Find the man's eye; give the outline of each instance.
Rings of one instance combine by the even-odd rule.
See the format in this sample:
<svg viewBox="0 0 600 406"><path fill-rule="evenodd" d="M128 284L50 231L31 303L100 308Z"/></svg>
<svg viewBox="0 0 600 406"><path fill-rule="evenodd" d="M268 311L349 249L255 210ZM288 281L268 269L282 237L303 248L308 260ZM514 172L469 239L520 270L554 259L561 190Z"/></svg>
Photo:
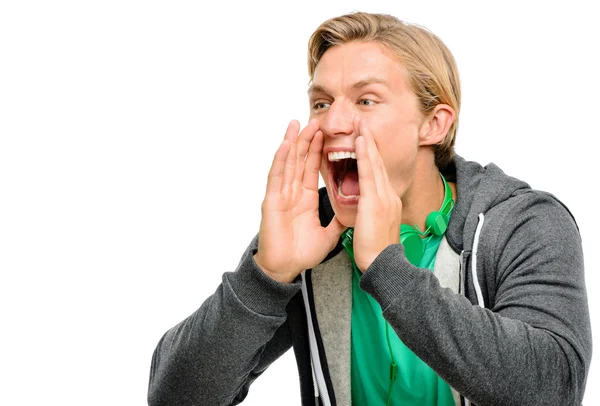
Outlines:
<svg viewBox="0 0 600 406"><path fill-rule="evenodd" d="M367 106L371 106L375 104L376 103L372 100L368 99L360 99L359 102L360 105Z"/></svg>
<svg viewBox="0 0 600 406"><path fill-rule="evenodd" d="M323 102L318 102L313 104L313 108L314 110L318 110L323 109L329 107L329 103Z"/></svg>

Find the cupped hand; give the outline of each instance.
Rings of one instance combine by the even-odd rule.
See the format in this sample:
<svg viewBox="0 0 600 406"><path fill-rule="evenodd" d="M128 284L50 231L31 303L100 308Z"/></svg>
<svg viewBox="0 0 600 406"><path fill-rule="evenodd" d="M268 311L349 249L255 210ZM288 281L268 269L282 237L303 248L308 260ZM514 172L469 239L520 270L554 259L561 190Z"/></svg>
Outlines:
<svg viewBox="0 0 600 406"><path fill-rule="evenodd" d="M353 238L354 259L359 269L364 272L384 249L391 244L399 243L402 212L402 201L392 186L386 169L372 134L366 121L356 119L354 123L359 135L355 142L355 147L357 159L360 191Z"/></svg>
<svg viewBox="0 0 600 406"><path fill-rule="evenodd" d="M335 246L345 227L334 217L327 227L321 227L318 211L319 205L318 183L323 147L323 134L319 129L319 121L313 118L299 134L300 124L294 120L289 125L284 139L276 153L268 177L266 194L261 207L262 216L259 233L258 250L254 257L255 262L270 277L281 282L291 282L304 270L317 266Z"/></svg>

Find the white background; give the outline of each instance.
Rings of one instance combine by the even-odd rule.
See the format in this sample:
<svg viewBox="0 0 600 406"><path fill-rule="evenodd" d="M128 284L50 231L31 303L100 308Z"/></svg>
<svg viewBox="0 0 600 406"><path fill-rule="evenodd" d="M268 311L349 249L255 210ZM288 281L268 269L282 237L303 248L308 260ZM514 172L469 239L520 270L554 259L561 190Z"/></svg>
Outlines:
<svg viewBox="0 0 600 406"><path fill-rule="evenodd" d="M163 333L195 310L219 285L222 272L234 269L246 245L258 229L266 176L274 152L290 119L308 122L306 46L310 34L325 19L355 10L389 13L429 28L446 42L456 57L462 78L463 100L456 152L481 163L495 162L509 174L527 181L535 188L551 191L569 206L579 223L584 246L589 301L595 332L600 324L598 238L597 162L599 78L598 45L600 30L591 1L546 2L354 1L251 2L149 1L1 1L0 6L0 376L2 405L145 405L151 354ZM253 385L246 405L300 405L298 379L292 352L288 352ZM595 353L584 404L600 405L600 356Z"/></svg>

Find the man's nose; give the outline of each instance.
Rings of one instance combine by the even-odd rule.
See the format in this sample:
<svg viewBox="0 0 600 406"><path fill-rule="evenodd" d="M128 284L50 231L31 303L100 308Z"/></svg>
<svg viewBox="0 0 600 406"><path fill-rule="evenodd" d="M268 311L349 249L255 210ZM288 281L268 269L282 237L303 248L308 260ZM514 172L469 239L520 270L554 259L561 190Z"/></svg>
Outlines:
<svg viewBox="0 0 600 406"><path fill-rule="evenodd" d="M327 137L350 135L353 133L353 120L355 116L355 112L353 111L352 107L347 104L340 101L334 101L331 105L325 115L324 115L320 124L320 128Z"/></svg>

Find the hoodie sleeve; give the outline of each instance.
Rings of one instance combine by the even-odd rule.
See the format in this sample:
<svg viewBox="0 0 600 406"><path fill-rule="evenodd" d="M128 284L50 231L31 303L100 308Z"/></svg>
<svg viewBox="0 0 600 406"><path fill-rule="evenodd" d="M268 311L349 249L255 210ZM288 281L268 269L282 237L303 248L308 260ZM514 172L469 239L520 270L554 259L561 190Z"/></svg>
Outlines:
<svg viewBox="0 0 600 406"><path fill-rule="evenodd" d="M300 291L300 283L285 284L274 281L264 274L252 259L257 247L256 237L244 254L236 271L225 273L216 292L205 301L197 311L166 333L159 342L152 359L148 397L148 405L234 405L240 403L246 396L250 385L268 366L292 346L287 326L285 307L293 296Z"/></svg>
<svg viewBox="0 0 600 406"><path fill-rule="evenodd" d="M592 351L590 320L585 285L583 256L580 237L575 222L565 208L551 196L530 192L509 200L486 214L478 249L477 271L486 308L472 304L467 298L441 287L433 273L412 266L405 258L402 245L391 245L383 251L361 278L361 286L381 304L385 317L406 345L454 388L476 405L580 405L583 397Z"/></svg>

